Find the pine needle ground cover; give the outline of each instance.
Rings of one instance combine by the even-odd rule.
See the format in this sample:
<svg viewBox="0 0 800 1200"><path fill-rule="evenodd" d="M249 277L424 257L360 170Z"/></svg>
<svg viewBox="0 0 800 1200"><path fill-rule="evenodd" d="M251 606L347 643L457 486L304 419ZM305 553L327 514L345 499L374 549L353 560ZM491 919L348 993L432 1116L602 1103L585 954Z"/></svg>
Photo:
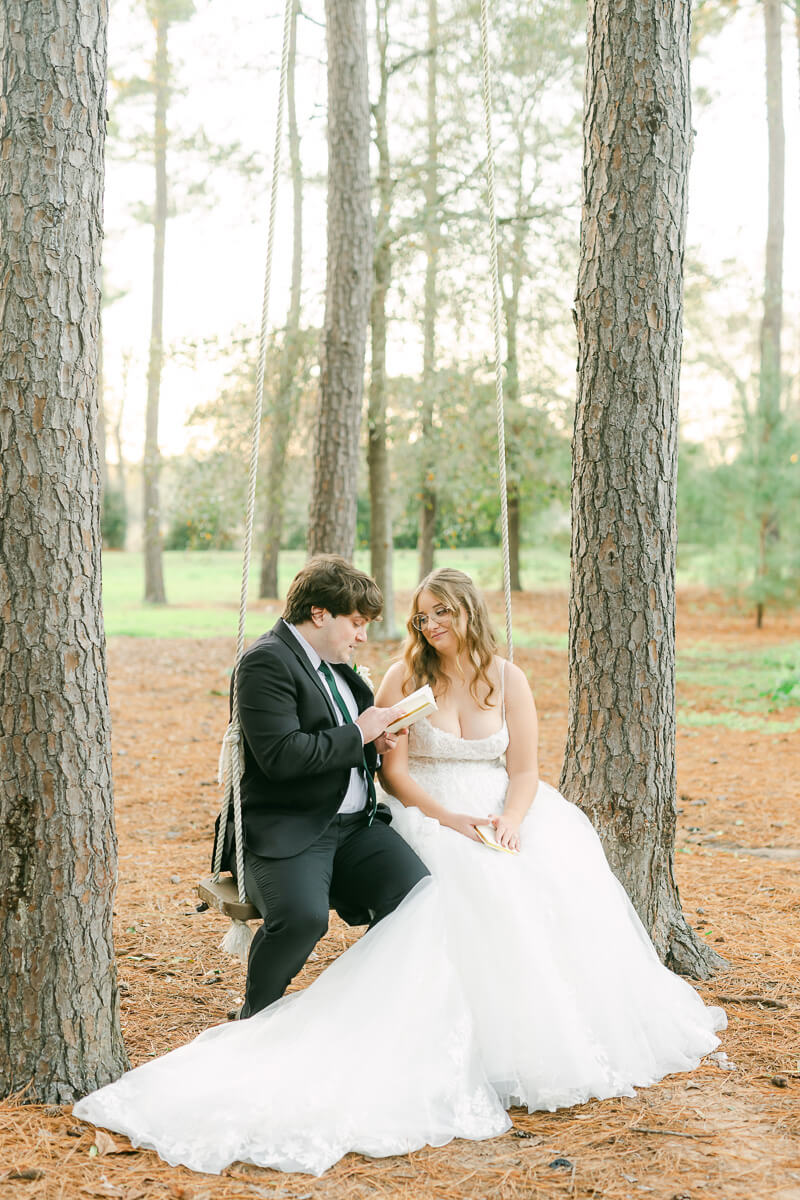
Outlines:
<svg viewBox="0 0 800 1200"><path fill-rule="evenodd" d="M68 1109L24 1105L23 1098L0 1106L0 1199L96 1197L234 1200L257 1197L293 1200L357 1200L385 1196L413 1200L583 1198L685 1200L800 1200L800 849L798 707L784 691L774 704L759 678L776 676L775 692L800 638L800 613L776 616L757 633L750 614L738 613L714 596L684 591L679 600L678 641L683 663L678 686L679 720L679 826L676 869L685 910L694 926L729 960L730 969L699 988L704 997L727 1008L730 1024L721 1044L729 1063L707 1059L693 1075L674 1075L634 1098L599 1102L549 1115L512 1111L514 1130L486 1143L461 1142L381 1161L350 1155L319 1180L236 1165L217 1178L168 1167L149 1151L133 1152L125 1138L105 1135L75 1120ZM120 874L115 924L125 1041L133 1065L182 1044L239 1006L244 970L217 949L226 924L217 914L195 912L194 882L207 869L211 827L218 802L215 775L219 741L226 718L233 639L157 639L116 637L109 647ZM566 594L550 591L522 596L514 605L521 646L517 656L534 688L540 716L542 777L557 785L566 730ZM360 934L335 920L295 987L304 987ZM378 679L398 648L371 642L362 658ZM500 629L502 597L492 594L492 606ZM736 711L759 720L735 728ZM275 618L262 609L263 627Z"/></svg>

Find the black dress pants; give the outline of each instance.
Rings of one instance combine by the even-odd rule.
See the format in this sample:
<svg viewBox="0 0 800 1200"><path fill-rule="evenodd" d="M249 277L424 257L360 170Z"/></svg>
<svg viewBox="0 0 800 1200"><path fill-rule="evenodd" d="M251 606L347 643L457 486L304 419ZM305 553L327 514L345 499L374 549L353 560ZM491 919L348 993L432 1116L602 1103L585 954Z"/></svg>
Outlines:
<svg viewBox="0 0 800 1200"><path fill-rule="evenodd" d="M375 924L394 909L429 871L411 848L391 827L379 820L368 826L365 810L354 814L339 814L321 836L305 850L292 858L270 859L244 851L245 883L247 894L264 919L253 939L249 953L245 999L241 1017L248 1017L268 1006L282 995L328 927L329 910L332 906L349 924Z"/></svg>

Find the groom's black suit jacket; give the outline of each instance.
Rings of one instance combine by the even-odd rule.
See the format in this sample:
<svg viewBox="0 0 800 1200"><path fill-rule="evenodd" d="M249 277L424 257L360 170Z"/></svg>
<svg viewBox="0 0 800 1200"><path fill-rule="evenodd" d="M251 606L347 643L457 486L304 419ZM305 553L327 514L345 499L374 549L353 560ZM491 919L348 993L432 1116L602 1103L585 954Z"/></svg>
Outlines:
<svg viewBox="0 0 800 1200"><path fill-rule="evenodd" d="M265 858L290 858L302 852L316 840L335 817L348 788L351 768L363 766L364 756L369 770L376 770L379 760L373 742L364 746L356 724L340 725L322 680L292 632L281 619L245 651L238 669L238 709L244 744L245 764L241 787L244 845L249 851ZM336 670L347 679L360 712L374 703L372 691L351 667L336 663ZM226 834L222 868L233 867L232 818L230 814ZM386 821L388 809L377 814Z"/></svg>

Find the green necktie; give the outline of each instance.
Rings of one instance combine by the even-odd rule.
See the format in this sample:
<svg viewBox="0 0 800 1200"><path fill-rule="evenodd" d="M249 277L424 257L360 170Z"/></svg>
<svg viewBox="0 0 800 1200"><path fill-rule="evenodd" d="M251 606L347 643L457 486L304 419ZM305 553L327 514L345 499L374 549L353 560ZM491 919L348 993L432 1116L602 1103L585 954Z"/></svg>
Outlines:
<svg viewBox="0 0 800 1200"><path fill-rule="evenodd" d="M334 674L330 667L325 661L321 661L319 669L327 682L336 704L343 717L346 724L355 724L352 716L336 684ZM368 823L371 824L374 818L377 806L376 791L372 774L367 766L366 757L362 754L362 760L369 800L369 814Z"/></svg>

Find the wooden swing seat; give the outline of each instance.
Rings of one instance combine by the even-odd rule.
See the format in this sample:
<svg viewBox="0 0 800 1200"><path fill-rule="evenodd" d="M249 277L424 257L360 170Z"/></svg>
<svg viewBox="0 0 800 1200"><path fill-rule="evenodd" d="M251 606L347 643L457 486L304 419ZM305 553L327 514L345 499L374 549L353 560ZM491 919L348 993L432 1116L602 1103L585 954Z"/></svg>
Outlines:
<svg viewBox="0 0 800 1200"><path fill-rule="evenodd" d="M247 921L261 919L258 911L250 902L242 903L239 899L237 886L231 875L220 876L219 880L215 883L213 875L203 878L196 886L195 891L201 900L232 920Z"/></svg>

